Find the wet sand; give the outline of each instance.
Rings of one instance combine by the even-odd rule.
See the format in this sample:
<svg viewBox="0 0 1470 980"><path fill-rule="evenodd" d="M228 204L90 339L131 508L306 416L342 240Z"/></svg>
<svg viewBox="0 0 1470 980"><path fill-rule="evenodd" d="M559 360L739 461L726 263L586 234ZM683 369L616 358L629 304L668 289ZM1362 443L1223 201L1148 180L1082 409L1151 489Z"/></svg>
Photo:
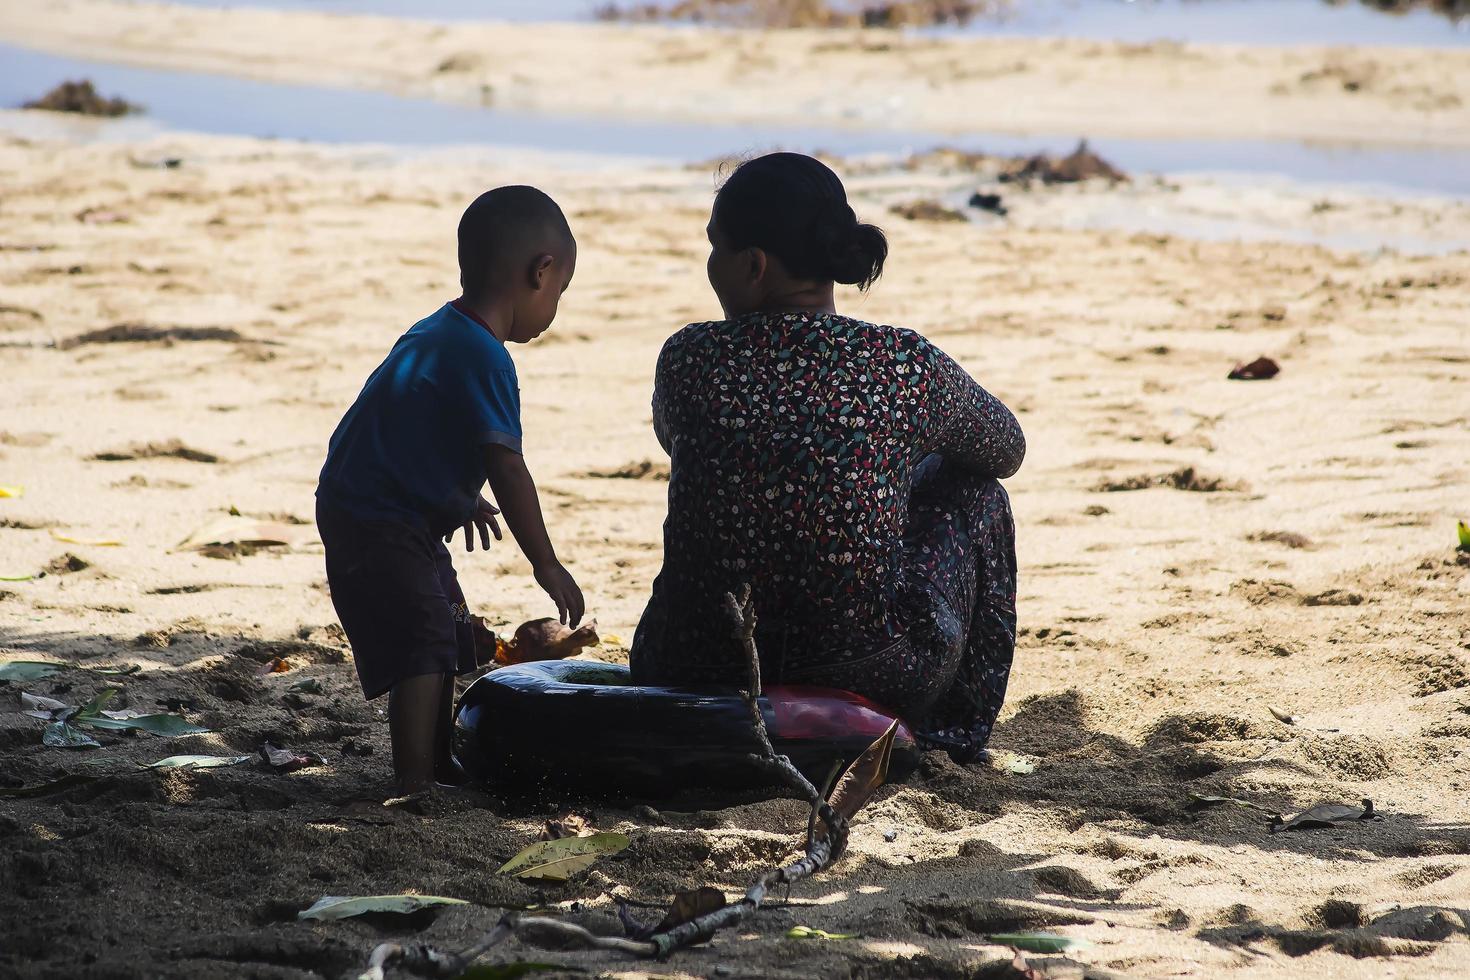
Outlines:
<svg viewBox="0 0 1470 980"><path fill-rule="evenodd" d="M607 977L1004 977L1012 954L986 936L1036 926L1091 942L1046 976L1437 978L1470 971L1470 556L1455 553L1455 519L1470 519L1468 204L1342 188L1168 180L1001 191L1009 216L910 221L893 211L921 201L962 208L967 188L998 189L953 159L839 161L860 215L884 225L894 248L887 274L869 296L842 295L844 312L922 330L1018 411L1031 449L1010 488L1019 526L1021 633L1010 697L992 747L1035 763L1029 774L929 757L910 781L883 789L861 816L848 857L734 933L661 964L506 944L493 958L549 962ZM0 973L28 977L354 977L374 945L389 938L461 949L494 925L503 908L537 905L611 931L614 898L662 904L674 890L712 883L732 895L797 848L807 815L796 801L454 799L388 809L387 721L359 692L307 523L300 544L214 558L176 546L226 513L309 523L316 475L332 426L398 334L455 294L453 231L463 204L489 185L532 179L563 202L580 242L579 272L551 334L519 350L528 450L554 537L608 640L593 656L621 660L660 560L664 490L648 406L658 347L680 325L717 314L703 271L712 170L497 150L419 155L189 135L90 145L0 135L0 485L25 491L0 500L0 577L0 611L0 660L43 659L66 665L54 678L0 687L0 789L35 786L67 773L111 771L117 776L32 799L0 799ZM18 689L79 705L108 685L124 689L113 707L183 712L210 733L168 739L99 730L100 749L43 747L42 722L20 713ZM561 805L590 806L597 827L631 834L631 849L562 885L533 885L494 874ZM127 21L109 47L168 62L159 32L183 22L140 6L71 3L26 19L90 44ZM511 546L458 560L471 607L508 626L550 611ZM321 897L404 891L469 899L429 921L298 923L296 913ZM1234 797L1278 812L1371 798L1382 821L1272 834L1265 812L1231 804L1196 807L1191 795ZM287 775L257 763L200 771L143 772L134 765L180 754L251 755L267 740L325 760ZM1379 101L1362 100L1317 122L1369 135ZM571 26L641 44L705 44L704 36ZM1282 366L1272 381L1227 381L1231 365L1266 354ZM859 937L827 943L783 938L797 923ZM1432 139L1464 142L1452 114L1427 115ZM283 51L330 19L293 14ZM1245 124L1224 112L1186 124L1226 133ZM382 23L343 29L345 58ZM408 90L431 55L398 61ZM247 15L187 12L242 28ZM139 665L120 679L87 668ZM244 29L211 45L255 43Z"/></svg>
<svg viewBox="0 0 1470 980"><path fill-rule="evenodd" d="M1074 133L1093 136L1264 139L1459 146L1470 144L1470 51L1449 49L1288 47L915 36L871 32L727 31L607 24L448 24L251 9L217 10L103 0L62 0L48 5L0 7L0 37L60 53L301 83L367 87L503 107L601 116L862 126L949 132Z"/></svg>

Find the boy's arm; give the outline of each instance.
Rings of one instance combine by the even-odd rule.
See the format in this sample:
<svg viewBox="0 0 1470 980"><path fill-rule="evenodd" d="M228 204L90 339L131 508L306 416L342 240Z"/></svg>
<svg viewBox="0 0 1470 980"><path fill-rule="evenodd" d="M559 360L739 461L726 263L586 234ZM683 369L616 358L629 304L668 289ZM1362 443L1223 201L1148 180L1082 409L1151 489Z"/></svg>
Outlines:
<svg viewBox="0 0 1470 980"><path fill-rule="evenodd" d="M536 581L557 604L560 622L576 627L585 612L584 598L575 581L557 558L545 526L535 485L520 453L503 446L491 444L483 448L487 478L506 523L533 569Z"/></svg>

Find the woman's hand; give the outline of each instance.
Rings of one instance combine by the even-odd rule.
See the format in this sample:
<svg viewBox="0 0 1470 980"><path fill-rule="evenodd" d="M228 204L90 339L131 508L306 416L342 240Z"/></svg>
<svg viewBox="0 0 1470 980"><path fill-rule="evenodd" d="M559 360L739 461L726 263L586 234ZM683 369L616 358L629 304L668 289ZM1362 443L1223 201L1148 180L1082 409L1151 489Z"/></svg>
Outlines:
<svg viewBox="0 0 1470 980"><path fill-rule="evenodd" d="M474 530L478 529L482 550L488 551L490 546L490 535L492 531L496 540L502 540L502 532L496 518L501 512L481 495L478 499L470 520L463 527L466 552L474 552ZM452 531L444 537L446 543L453 539L455 533Z"/></svg>
<svg viewBox="0 0 1470 980"><path fill-rule="evenodd" d="M580 588L567 570L559 562L553 561L542 567L534 569L535 579L557 605L560 622L574 628L579 625L585 610L585 602Z"/></svg>

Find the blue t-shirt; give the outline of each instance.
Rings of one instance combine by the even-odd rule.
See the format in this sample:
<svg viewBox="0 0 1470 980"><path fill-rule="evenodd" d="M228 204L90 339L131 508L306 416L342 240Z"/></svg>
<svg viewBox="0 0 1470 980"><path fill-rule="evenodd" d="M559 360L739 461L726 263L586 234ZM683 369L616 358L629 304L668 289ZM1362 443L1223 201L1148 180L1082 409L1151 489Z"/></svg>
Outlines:
<svg viewBox="0 0 1470 980"><path fill-rule="evenodd" d="M361 519L406 522L440 535L466 523L486 478L481 446L496 444L521 452L520 398L515 367L505 345L480 323L448 304L407 331L371 376L331 437L317 492L319 497Z"/></svg>

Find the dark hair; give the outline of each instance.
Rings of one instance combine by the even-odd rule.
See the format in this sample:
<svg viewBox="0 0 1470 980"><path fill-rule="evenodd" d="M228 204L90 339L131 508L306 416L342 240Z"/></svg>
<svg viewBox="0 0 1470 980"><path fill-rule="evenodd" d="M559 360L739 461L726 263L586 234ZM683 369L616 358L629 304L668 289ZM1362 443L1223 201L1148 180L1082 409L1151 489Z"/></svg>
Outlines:
<svg viewBox="0 0 1470 980"><path fill-rule="evenodd" d="M524 185L510 185L496 188L481 194L465 211L458 225L458 256L461 273L461 285L466 296L473 298L481 294L487 285L486 278L503 263L531 257L532 250L544 250L571 239L572 233L562 210L551 197L538 189Z"/></svg>
<svg viewBox="0 0 1470 980"><path fill-rule="evenodd" d="M777 257L794 278L858 285L864 291L880 276L889 250L886 239L879 227L858 222L839 177L823 163L803 154L780 152L754 158L738 166L719 190L713 208L714 223L735 249L758 247Z"/></svg>

